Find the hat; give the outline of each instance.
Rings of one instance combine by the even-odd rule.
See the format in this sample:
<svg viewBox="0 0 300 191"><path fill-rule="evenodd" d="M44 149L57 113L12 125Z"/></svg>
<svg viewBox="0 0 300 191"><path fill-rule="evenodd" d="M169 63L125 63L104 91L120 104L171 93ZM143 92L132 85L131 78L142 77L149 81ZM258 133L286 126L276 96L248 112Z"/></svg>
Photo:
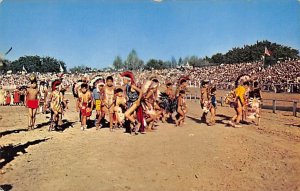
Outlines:
<svg viewBox="0 0 300 191"><path fill-rule="evenodd" d="M159 81L157 76L153 75L155 76L151 76L149 79L152 81Z"/></svg>
<svg viewBox="0 0 300 191"><path fill-rule="evenodd" d="M98 85L105 85L104 81L103 80L99 80L97 84Z"/></svg>
<svg viewBox="0 0 300 191"><path fill-rule="evenodd" d="M188 76L183 76L185 77L181 77L179 80L179 84L181 84L185 81L190 80Z"/></svg>
<svg viewBox="0 0 300 191"><path fill-rule="evenodd" d="M134 76L132 72L130 71L126 71L120 74L121 76L121 77L129 79L133 85L135 83L134 78Z"/></svg>
<svg viewBox="0 0 300 191"><path fill-rule="evenodd" d="M203 80L202 79L201 85L204 85L209 83L210 81L207 79Z"/></svg>
<svg viewBox="0 0 300 191"><path fill-rule="evenodd" d="M58 78L56 81L55 79L52 83L52 91L54 91L58 85L59 86L61 83L61 82Z"/></svg>

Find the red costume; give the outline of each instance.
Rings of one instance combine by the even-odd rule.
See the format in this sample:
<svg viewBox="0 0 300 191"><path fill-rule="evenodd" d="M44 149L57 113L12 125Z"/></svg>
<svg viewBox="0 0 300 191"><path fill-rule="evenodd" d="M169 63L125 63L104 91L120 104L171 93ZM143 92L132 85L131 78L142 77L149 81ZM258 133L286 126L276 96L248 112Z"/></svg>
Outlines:
<svg viewBox="0 0 300 191"><path fill-rule="evenodd" d="M20 103L20 94L19 90L15 90L14 93L14 103L16 104Z"/></svg>
<svg viewBox="0 0 300 191"><path fill-rule="evenodd" d="M39 107L39 103L38 100L27 100L27 107L33 109L37 109Z"/></svg>
<svg viewBox="0 0 300 191"><path fill-rule="evenodd" d="M91 115L91 108L88 107L88 103L84 102L83 101L81 108L80 107L82 117L83 116L90 117Z"/></svg>
<svg viewBox="0 0 300 191"><path fill-rule="evenodd" d="M6 96L6 105L10 105L11 101L11 96L9 92Z"/></svg>

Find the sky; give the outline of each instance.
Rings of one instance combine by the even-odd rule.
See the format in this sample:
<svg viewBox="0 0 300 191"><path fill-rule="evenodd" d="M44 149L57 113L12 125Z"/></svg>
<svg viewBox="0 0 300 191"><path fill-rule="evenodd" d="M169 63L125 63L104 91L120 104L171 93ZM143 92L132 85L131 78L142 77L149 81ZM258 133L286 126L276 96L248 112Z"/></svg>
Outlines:
<svg viewBox="0 0 300 191"><path fill-rule="evenodd" d="M5 58L13 61L24 55L34 55L54 57L65 62L68 68L80 65L84 65L94 68L100 68L111 66L116 56L121 56L124 61L131 50L135 49L139 57L146 62L151 58L164 60L195 55L199 57L210 56L218 52L225 53L233 47L241 47L246 44L255 44L257 40L267 40L295 48L300 50L300 0L0 0L0 53L4 54L10 47L14 48Z"/></svg>

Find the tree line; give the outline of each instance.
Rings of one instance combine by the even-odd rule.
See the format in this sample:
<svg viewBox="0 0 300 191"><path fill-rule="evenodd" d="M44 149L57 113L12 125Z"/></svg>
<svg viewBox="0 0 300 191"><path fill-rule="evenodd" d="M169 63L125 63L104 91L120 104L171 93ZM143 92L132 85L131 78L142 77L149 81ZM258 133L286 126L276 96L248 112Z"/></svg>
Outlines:
<svg viewBox="0 0 300 191"><path fill-rule="evenodd" d="M265 56L266 61L270 62L272 64L279 60L298 59L299 57L299 50L294 49L290 47L285 46L265 40L266 41L257 41L256 44L250 45L244 45L244 47L237 47L233 48L226 53L225 54L219 53L217 53L211 56L208 60L210 63L223 64L221 63L227 64L238 63L249 62L253 62L262 60L262 56ZM264 55L264 51L266 47L270 52L271 50L271 56Z"/></svg>
<svg viewBox="0 0 300 191"><path fill-rule="evenodd" d="M207 56L202 58L194 55L176 59L174 56L169 60L164 61L159 59L150 59L146 62L139 58L136 50L132 49L124 61L120 56L116 56L112 64L112 67L103 68L101 71L139 70L146 70L176 68L188 65L191 67L201 67L214 65L238 63L261 61L264 55L264 63L273 64L280 60L299 59L299 50L275 43L270 42L265 40L266 41L257 41L256 44L250 45L245 45L242 47L236 47L223 54L224 53L217 53L209 57ZM42 73L51 72L60 72L60 65L66 72L66 65L64 62L51 57L29 56L24 56L12 62L4 59L0 67L0 71L5 72L10 70L14 73L22 71L24 66L27 72L38 72ZM99 71L99 69L91 68L83 65L81 66L77 66L69 69L70 72L75 73L83 73L95 71ZM266 47L271 53L270 57L263 54Z"/></svg>
<svg viewBox="0 0 300 191"><path fill-rule="evenodd" d="M52 57L42 57L35 55L37 56L23 56L19 58L20 59L14 61L4 60L2 66L0 66L1 71L3 72L12 71L12 73L16 73L25 71L29 73L35 72L44 73L50 72L53 73L59 73L61 69L62 68L64 72L67 70L65 62L62 61Z"/></svg>
<svg viewBox="0 0 300 191"><path fill-rule="evenodd" d="M138 58L138 56L135 50L132 50L124 62L120 56L116 57L113 63L113 68L116 70L129 69L127 70L143 69L147 70L156 69L161 69L174 68L179 66L188 65L192 67L200 67L216 65L225 64L243 63L248 62L264 61L268 65L273 64L280 60L299 59L299 50L293 49L293 48L270 42L265 40L266 41L257 41L256 44L250 45L244 45L244 47L237 47L233 48L224 54L220 53L216 53L210 57L207 56L203 58L195 56L188 56L182 59L181 57L177 60L172 56L171 60L163 61L159 59L149 59L144 65L144 62ZM270 56L264 54L265 48L266 48L271 52Z"/></svg>

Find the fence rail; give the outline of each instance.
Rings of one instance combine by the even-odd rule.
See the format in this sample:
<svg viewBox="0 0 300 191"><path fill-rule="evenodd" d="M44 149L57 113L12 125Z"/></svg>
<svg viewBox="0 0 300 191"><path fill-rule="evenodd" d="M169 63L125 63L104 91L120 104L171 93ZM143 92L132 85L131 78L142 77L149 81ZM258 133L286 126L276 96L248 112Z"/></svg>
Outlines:
<svg viewBox="0 0 300 191"><path fill-rule="evenodd" d="M300 109L298 103L300 100L292 100L274 99L263 99L264 102L262 103L262 109L265 109L272 110L274 114L277 111L291 111L296 118L298 112L300 112ZM199 95L196 93L192 94L187 94L186 97L187 100L194 100L196 103L198 99L200 104L200 95ZM222 106L224 106L224 98L222 97L221 96L219 100L216 101ZM280 106L279 107L278 102L283 102L292 104L289 106ZM269 105L264 104L265 101L271 101L272 103L273 104Z"/></svg>

